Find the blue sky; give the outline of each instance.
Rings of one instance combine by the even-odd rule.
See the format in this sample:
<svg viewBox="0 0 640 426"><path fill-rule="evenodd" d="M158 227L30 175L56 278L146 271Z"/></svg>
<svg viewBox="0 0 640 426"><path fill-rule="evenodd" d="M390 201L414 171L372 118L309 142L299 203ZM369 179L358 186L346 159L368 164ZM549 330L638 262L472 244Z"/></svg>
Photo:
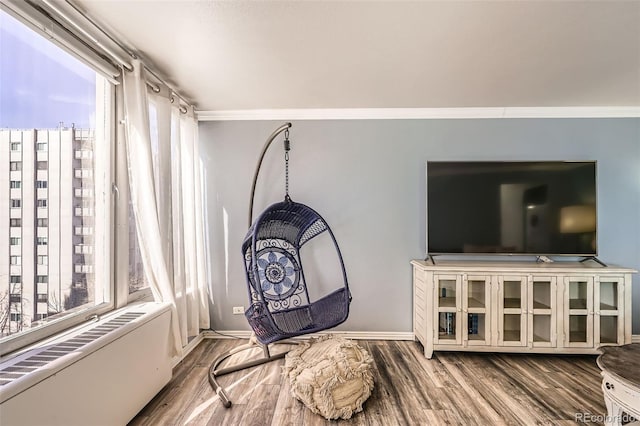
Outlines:
<svg viewBox="0 0 640 426"><path fill-rule="evenodd" d="M93 128L95 119L95 93L96 75L94 71L54 44L4 12L0 11L0 128L56 128L62 121L68 128L74 123L77 128Z"/></svg>

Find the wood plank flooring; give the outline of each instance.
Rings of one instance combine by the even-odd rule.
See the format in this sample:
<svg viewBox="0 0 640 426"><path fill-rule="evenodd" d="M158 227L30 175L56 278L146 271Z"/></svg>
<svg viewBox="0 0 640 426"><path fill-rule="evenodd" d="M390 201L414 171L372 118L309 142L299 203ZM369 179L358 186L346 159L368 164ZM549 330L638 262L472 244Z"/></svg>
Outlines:
<svg viewBox="0 0 640 426"><path fill-rule="evenodd" d="M601 389L601 377L594 356L459 353L455 352L436 352L431 360L424 359L420 344L408 341L357 341L373 355L375 387L362 412L347 420L329 422L312 412L291 396L288 383L281 375L282 360L223 376L219 381L227 390L233 404L228 410L224 408L208 383L207 371L216 356L246 341L206 339L174 370L173 380L129 423L134 426L147 425L319 425L336 424L384 426L393 425L547 425L575 425L577 412L602 417L606 412ZM251 358L251 350L234 355L230 362L234 363ZM260 355L257 349L252 355Z"/></svg>

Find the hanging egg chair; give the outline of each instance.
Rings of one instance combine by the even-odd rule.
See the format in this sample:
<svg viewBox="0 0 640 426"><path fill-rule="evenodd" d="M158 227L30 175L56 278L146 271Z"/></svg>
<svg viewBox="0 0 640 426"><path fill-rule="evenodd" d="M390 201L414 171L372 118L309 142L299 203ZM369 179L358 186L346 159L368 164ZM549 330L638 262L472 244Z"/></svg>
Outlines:
<svg viewBox="0 0 640 426"><path fill-rule="evenodd" d="M345 268L341 253L334 235L325 219L311 207L293 201L289 195L288 186L289 181L288 166L290 146L289 131L292 123L287 123L275 130L264 145L252 183L249 211L249 229L244 239L242 246L249 300L249 305L245 314L253 333L249 343L222 355L212 364L209 373L209 380L225 406L229 407L231 403L226 393L217 383L216 377L284 357L286 351L273 355L269 351L269 344L305 334L314 333L334 327L347 320L351 298ZM283 201L271 205L253 221L253 205L257 180L264 155L275 137L285 131L284 147L285 155L285 196ZM301 249L322 234L330 236L337 259L337 268L341 273L340 282L335 283L336 288L327 294L314 299L310 290L319 283L314 281L315 277L305 277ZM257 346L261 346L264 354L262 358L231 367L217 368L221 363L235 353Z"/></svg>
<svg viewBox="0 0 640 426"><path fill-rule="evenodd" d="M265 344L334 327L346 320L349 312L350 295L343 261L335 238L326 221L315 211L306 205L294 202L288 196L284 201L271 205L258 218L247 234L241 249L244 254L250 305L245 314L250 325L258 340ZM339 288L315 301L309 297L309 287L315 283L305 278L300 250L314 238L325 232L330 235L337 253L343 278Z"/></svg>

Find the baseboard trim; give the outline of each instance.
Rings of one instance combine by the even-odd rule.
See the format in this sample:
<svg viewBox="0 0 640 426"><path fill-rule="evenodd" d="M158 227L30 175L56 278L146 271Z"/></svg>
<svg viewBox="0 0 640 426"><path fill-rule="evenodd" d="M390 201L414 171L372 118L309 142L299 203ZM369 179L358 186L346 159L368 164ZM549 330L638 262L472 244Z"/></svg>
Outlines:
<svg viewBox="0 0 640 426"><path fill-rule="evenodd" d="M640 335L632 335L632 340L631 338L632 343L640 343Z"/></svg>
<svg viewBox="0 0 640 426"><path fill-rule="evenodd" d="M185 345L183 348L182 355L178 356L172 358L172 368L174 368L192 352L198 345L200 343L206 338L205 335L206 332L201 332Z"/></svg>
<svg viewBox="0 0 640 426"><path fill-rule="evenodd" d="M349 339L358 340L395 340L410 341L414 340L414 334L410 332L368 332L346 331L328 331L330 332L314 333L298 337L297 339L306 339L312 337L318 337L322 335L331 334ZM230 339L234 338L243 339L248 339L253 332L245 330L206 330L200 334L206 339Z"/></svg>
<svg viewBox="0 0 640 426"><path fill-rule="evenodd" d="M444 108L354 108L300 109L213 110L197 112L198 121L275 120L375 120L398 119L485 119L508 118L627 118L640 117L640 107L632 106L595 106L593 107L478 107Z"/></svg>

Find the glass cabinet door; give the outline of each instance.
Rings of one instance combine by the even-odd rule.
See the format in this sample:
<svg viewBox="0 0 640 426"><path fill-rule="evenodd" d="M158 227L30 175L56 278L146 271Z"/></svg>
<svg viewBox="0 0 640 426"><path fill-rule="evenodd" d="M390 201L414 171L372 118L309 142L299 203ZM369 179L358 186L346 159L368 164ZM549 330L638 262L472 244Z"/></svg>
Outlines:
<svg viewBox="0 0 640 426"><path fill-rule="evenodd" d="M471 276L463 275L463 292L464 296L463 305L463 339L466 345L486 345L490 344L490 322L488 317L490 298L490 277L484 276Z"/></svg>
<svg viewBox="0 0 640 426"><path fill-rule="evenodd" d="M574 347L593 347L593 277L565 277L564 281L565 307L564 305L565 319L564 324L565 346Z"/></svg>
<svg viewBox="0 0 640 426"><path fill-rule="evenodd" d="M498 335L498 344L502 346L526 346L526 335L527 305L526 301L527 295L527 281L526 277L520 276L502 276L497 279L499 284L498 291L498 300L499 304L498 315L498 322L499 326Z"/></svg>
<svg viewBox="0 0 640 426"><path fill-rule="evenodd" d="M462 306L461 295L462 291L461 278L459 275L434 275L434 288L436 292L434 299L437 304L434 314L436 315L435 320L438 325L438 333L435 340L437 344L462 344L461 334L462 326L461 316L462 312Z"/></svg>
<svg viewBox="0 0 640 426"><path fill-rule="evenodd" d="M624 325L620 318L624 306L623 283L622 277L596 277L594 284L595 288L594 300L595 308L594 329L594 337L599 340L594 344L597 346L604 344L622 344L624 341Z"/></svg>
<svg viewBox="0 0 640 426"><path fill-rule="evenodd" d="M528 347L556 347L556 322L555 318L556 306L556 277L528 276Z"/></svg>

